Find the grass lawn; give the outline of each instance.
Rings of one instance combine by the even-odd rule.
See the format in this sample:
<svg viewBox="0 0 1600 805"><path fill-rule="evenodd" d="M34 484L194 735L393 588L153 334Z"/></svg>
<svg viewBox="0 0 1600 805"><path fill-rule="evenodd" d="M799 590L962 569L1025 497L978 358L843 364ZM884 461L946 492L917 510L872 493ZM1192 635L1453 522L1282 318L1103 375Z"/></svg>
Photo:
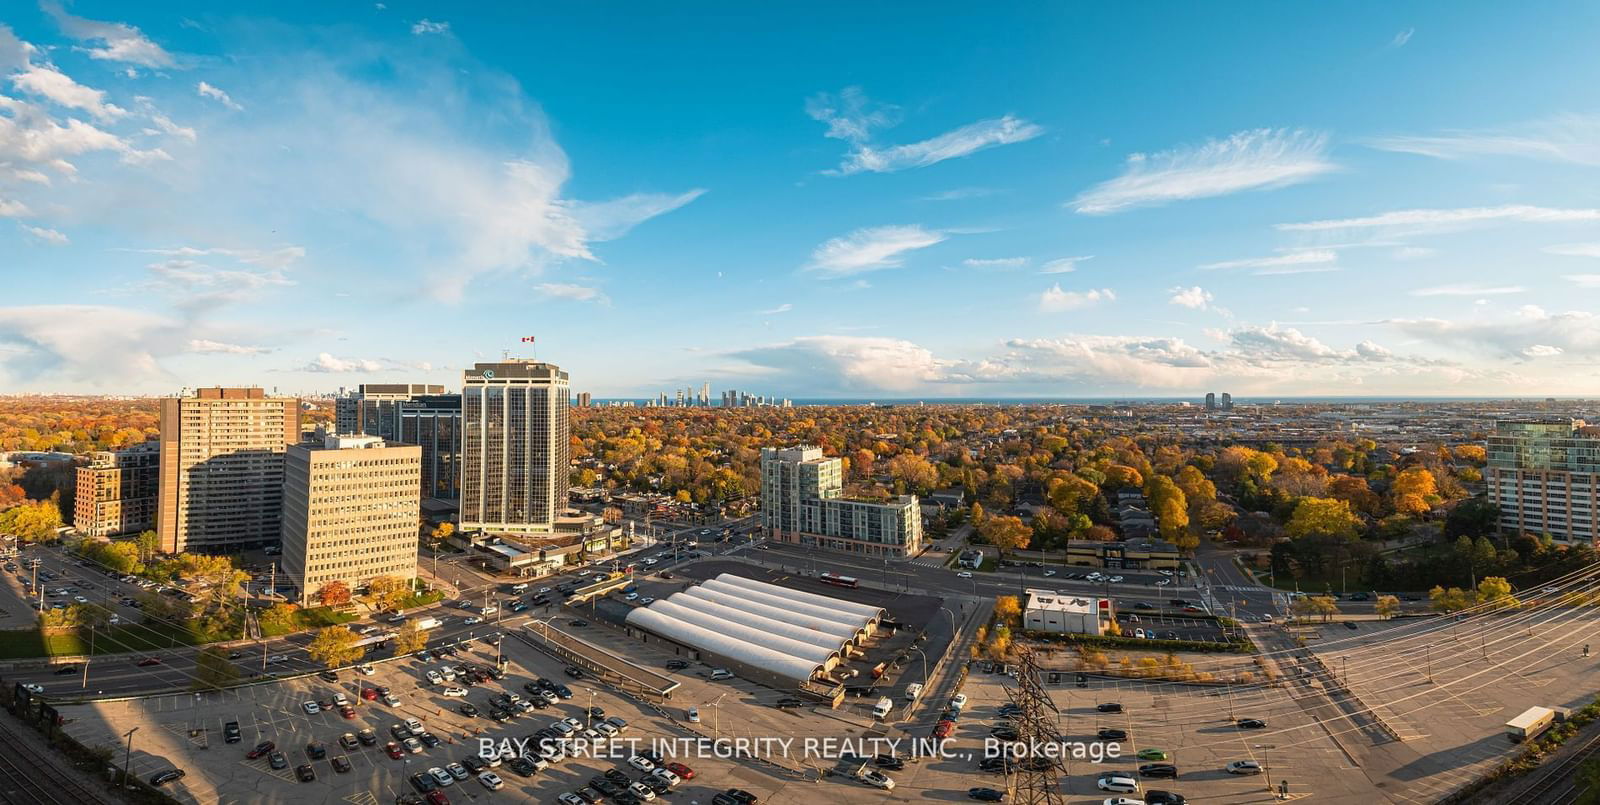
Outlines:
<svg viewBox="0 0 1600 805"><path fill-rule="evenodd" d="M1353 569L1346 571L1342 580L1337 570L1321 576L1303 575L1298 579L1280 574L1274 579L1265 571L1255 571L1260 584L1272 586L1277 589L1291 592L1297 590L1310 594L1323 594L1331 590L1334 594L1343 591L1353 592L1370 590L1361 572Z"/></svg>
<svg viewBox="0 0 1600 805"><path fill-rule="evenodd" d="M209 635L198 632L192 621L184 625L163 624L113 626L97 631L92 642L94 655L165 650L182 645L198 645L223 639L228 639L228 635ZM76 656L90 654L91 638L87 632L68 631L54 632L47 635L36 629L0 631L0 658L11 659L56 656Z"/></svg>
<svg viewBox="0 0 1600 805"><path fill-rule="evenodd" d="M401 601L399 608L403 610L424 606L436 603L445 597L442 591L435 590L431 592L424 592L412 595Z"/></svg>

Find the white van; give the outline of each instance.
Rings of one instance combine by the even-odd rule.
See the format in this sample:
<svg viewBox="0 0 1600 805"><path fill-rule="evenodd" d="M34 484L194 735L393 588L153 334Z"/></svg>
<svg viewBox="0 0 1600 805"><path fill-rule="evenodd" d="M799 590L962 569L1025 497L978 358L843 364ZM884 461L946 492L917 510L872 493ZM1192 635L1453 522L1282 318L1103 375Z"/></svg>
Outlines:
<svg viewBox="0 0 1600 805"><path fill-rule="evenodd" d="M490 606L483 607L480 614L483 616L488 616L496 614L499 608L495 605L488 605Z"/></svg>
<svg viewBox="0 0 1600 805"><path fill-rule="evenodd" d="M892 699L888 697L882 697L877 703L873 711L875 718L881 719L886 717L892 709L893 705Z"/></svg>
<svg viewBox="0 0 1600 805"><path fill-rule="evenodd" d="M525 583L518 583L510 586L510 591L514 593L521 593L526 592L529 588L529 584Z"/></svg>
<svg viewBox="0 0 1600 805"><path fill-rule="evenodd" d="M905 692L905 698L908 700L915 701L920 695L923 689L923 685L920 683L913 683L908 686Z"/></svg>

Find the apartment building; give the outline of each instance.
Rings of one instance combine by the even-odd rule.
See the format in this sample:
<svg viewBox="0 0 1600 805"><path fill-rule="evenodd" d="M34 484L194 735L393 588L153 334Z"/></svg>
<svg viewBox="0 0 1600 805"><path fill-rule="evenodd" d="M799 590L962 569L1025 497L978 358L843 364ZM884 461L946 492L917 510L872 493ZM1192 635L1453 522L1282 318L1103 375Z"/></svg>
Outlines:
<svg viewBox="0 0 1600 805"><path fill-rule="evenodd" d="M569 375L551 363L510 359L495 363L479 363L464 373L462 400L461 472L459 530L514 534L547 534L555 532L555 523L567 506L569 459Z"/></svg>
<svg viewBox="0 0 1600 805"><path fill-rule="evenodd" d="M829 550L877 557L910 556L922 548L921 507L915 495L903 495L889 502L844 499L841 459L824 457L820 447L802 446L791 448L763 448L761 455L762 523L767 538Z"/></svg>
<svg viewBox="0 0 1600 805"><path fill-rule="evenodd" d="M421 448L366 435L338 435L322 432L315 441L289 446L285 456L282 513L282 565L285 575L294 582L300 604L311 602L326 583L342 581L353 591L377 576L391 576L409 580L416 578L421 490Z"/></svg>
<svg viewBox="0 0 1600 805"><path fill-rule="evenodd" d="M289 397L268 397L262 388L199 388L190 396L164 398L160 406L159 479L156 525L162 551L174 553L184 551L221 552L277 542L281 528L284 450L299 439L300 400Z"/></svg>
<svg viewBox="0 0 1600 805"><path fill-rule="evenodd" d="M79 533L92 537L106 538L137 534L155 528L159 486L160 442L150 441L119 451L91 452L89 464L77 468L74 508L74 526Z"/></svg>
<svg viewBox="0 0 1600 805"><path fill-rule="evenodd" d="M1596 514L1600 509L1600 486L1596 486L1600 468L1600 427L1587 425L1582 419L1518 419L1497 421L1494 433L1488 439L1485 479L1488 499L1499 506L1499 525L1502 531L1513 533L1549 534L1558 541L1595 543L1600 534L1597 530Z"/></svg>

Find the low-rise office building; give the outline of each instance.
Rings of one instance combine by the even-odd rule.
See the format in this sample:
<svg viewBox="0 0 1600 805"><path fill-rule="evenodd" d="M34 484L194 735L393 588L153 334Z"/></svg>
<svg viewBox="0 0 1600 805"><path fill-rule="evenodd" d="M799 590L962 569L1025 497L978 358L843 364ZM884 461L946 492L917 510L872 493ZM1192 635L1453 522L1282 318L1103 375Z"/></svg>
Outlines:
<svg viewBox="0 0 1600 805"><path fill-rule="evenodd" d="M89 537L106 538L137 534L155 528L159 486L160 451L158 442L151 441L119 451L91 453L89 464L77 468L74 507L74 526L79 533Z"/></svg>
<svg viewBox="0 0 1600 805"><path fill-rule="evenodd" d="M1074 540L1068 542L1067 559L1068 564L1113 569L1162 569L1177 570L1181 560L1181 553L1175 545L1159 540L1132 539L1123 541Z"/></svg>
<svg viewBox="0 0 1600 805"><path fill-rule="evenodd" d="M1024 630L1054 633L1069 633L1101 635L1116 616L1112 599L1087 596L1062 595L1053 590L1039 589L1027 589L1023 618Z"/></svg>

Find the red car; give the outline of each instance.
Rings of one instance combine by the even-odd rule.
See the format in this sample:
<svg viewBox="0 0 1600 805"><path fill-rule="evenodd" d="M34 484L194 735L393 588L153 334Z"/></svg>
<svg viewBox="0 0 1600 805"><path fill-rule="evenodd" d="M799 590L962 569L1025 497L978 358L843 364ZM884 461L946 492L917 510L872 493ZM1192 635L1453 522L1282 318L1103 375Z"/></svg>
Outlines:
<svg viewBox="0 0 1600 805"><path fill-rule="evenodd" d="M436 789L429 792L426 797L426 801L432 805L450 805L450 799L440 790Z"/></svg>
<svg viewBox="0 0 1600 805"><path fill-rule="evenodd" d="M954 726L954 722L949 720L942 720L936 724L933 732L933 736L940 739L947 738L951 733Z"/></svg>
<svg viewBox="0 0 1600 805"><path fill-rule="evenodd" d="M379 697L378 691L374 688L364 688L361 692L361 698L368 701L377 701Z"/></svg>
<svg viewBox="0 0 1600 805"><path fill-rule="evenodd" d="M695 775L694 771L689 767L677 762L670 762L666 764L665 768L684 780L692 780Z"/></svg>
<svg viewBox="0 0 1600 805"><path fill-rule="evenodd" d="M154 657L150 657L140 660L136 665L140 667L147 667L161 664L161 660Z"/></svg>
<svg viewBox="0 0 1600 805"><path fill-rule="evenodd" d="M340 708L340 713L343 718L348 719L353 719L357 713L352 706L346 705Z"/></svg>
<svg viewBox="0 0 1600 805"><path fill-rule="evenodd" d="M257 745L246 754L247 759L257 759L271 753L276 750L275 743L271 741L266 741Z"/></svg>
<svg viewBox="0 0 1600 805"><path fill-rule="evenodd" d="M404 755L404 749L396 742L392 741L385 744L385 750L391 759L401 759Z"/></svg>

